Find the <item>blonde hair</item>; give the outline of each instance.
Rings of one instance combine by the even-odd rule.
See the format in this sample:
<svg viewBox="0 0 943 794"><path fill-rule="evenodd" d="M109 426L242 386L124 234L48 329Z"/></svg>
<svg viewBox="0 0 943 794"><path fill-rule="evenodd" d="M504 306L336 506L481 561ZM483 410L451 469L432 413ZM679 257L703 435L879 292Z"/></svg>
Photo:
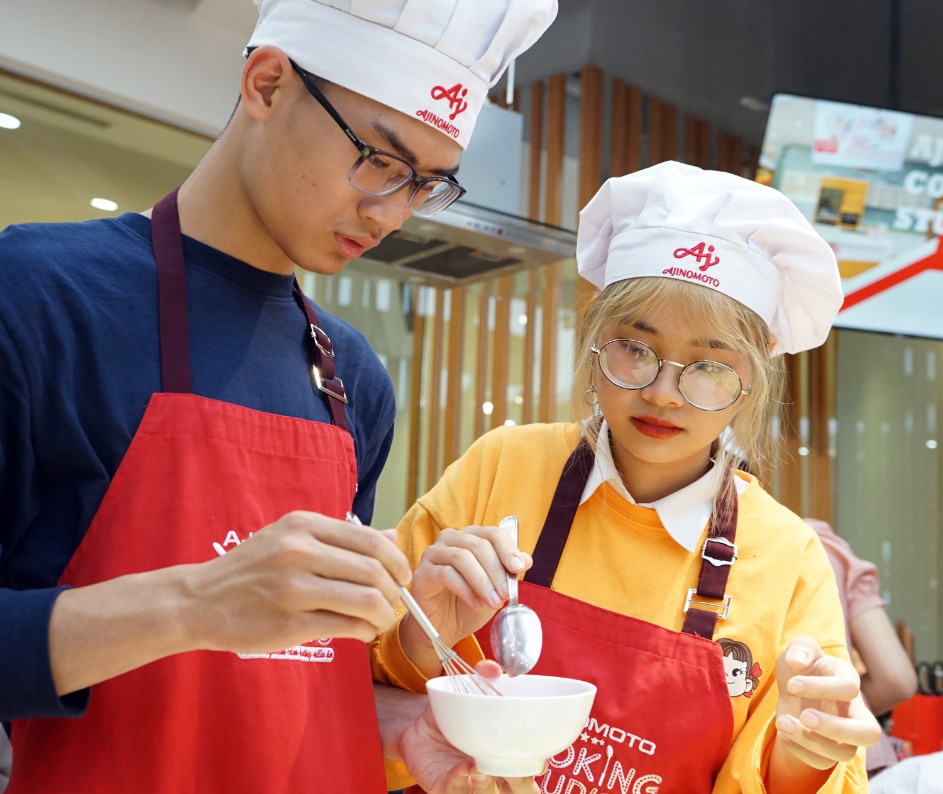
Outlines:
<svg viewBox="0 0 943 794"><path fill-rule="evenodd" d="M667 300L680 301L683 312L725 345L747 357L752 375L750 394L745 396L731 424L732 438L725 442L715 441L713 452L714 465L726 474L739 467L747 468L756 475L771 461L773 445L772 424L779 413L782 402L783 367L781 356L771 356L771 337L767 325L756 313L720 292L698 285L661 277L643 277L616 282L590 299L576 336L576 370L574 375L572 401L575 418L580 422L593 413L586 399L586 392L595 386L593 378L606 377L593 369L595 356L589 351L605 327L613 323L632 324L643 319ZM718 507L737 497L732 477L720 477L715 502L715 518ZM582 422L583 434L594 451L598 438L598 423Z"/></svg>

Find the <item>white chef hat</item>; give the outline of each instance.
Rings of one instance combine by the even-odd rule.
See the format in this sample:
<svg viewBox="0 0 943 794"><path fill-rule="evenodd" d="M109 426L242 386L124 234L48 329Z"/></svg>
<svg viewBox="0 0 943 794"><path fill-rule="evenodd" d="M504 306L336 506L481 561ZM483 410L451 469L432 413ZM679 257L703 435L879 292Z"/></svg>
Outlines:
<svg viewBox="0 0 943 794"><path fill-rule="evenodd" d="M609 179L580 213L577 247L578 273L600 289L619 281L640 277L666 277L691 282L720 291L754 311L765 321L776 341L775 353L794 353L822 345L843 301L836 256L792 202L779 191L728 173L709 171L675 162L665 162L629 175Z"/></svg>
<svg viewBox="0 0 943 794"><path fill-rule="evenodd" d="M557 13L557 0L253 0L260 8L260 20L246 48L276 45L305 70L336 84L426 122L466 147L487 93L515 57L530 47L550 25Z"/></svg>

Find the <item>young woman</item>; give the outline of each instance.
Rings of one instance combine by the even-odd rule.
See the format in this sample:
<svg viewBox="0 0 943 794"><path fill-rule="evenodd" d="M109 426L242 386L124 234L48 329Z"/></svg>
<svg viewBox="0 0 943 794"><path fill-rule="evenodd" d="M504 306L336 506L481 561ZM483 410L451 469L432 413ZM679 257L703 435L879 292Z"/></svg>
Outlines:
<svg viewBox="0 0 943 794"><path fill-rule="evenodd" d="M861 747L877 741L878 726L859 698L859 679L848 659L841 609L829 563L811 528L767 494L755 478L736 469L739 458L762 462L769 449L771 420L779 404L780 353L806 350L823 342L842 300L835 256L793 205L777 191L731 175L666 163L607 182L581 214L577 253L580 273L602 290L584 316L577 339L576 403L592 405L592 415L578 423L501 428L481 438L408 513L399 527L401 541L415 568L412 591L442 635L472 661L490 653L488 622L506 598L506 571L526 572L519 597L539 613L544 631L543 653L533 673L569 676L596 682L599 689L590 720L575 745L552 759L540 790L554 794L706 792L853 792L867 789ZM426 678L440 674L438 660L408 616L374 646L376 677L420 692ZM496 524L509 513L520 517L519 550ZM750 663L724 665L733 647Z"/></svg>

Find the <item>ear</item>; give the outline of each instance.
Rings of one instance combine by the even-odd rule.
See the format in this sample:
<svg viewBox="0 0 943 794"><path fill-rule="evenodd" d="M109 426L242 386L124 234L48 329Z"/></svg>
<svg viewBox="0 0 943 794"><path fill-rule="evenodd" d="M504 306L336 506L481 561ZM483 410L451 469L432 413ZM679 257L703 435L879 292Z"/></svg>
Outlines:
<svg viewBox="0 0 943 794"><path fill-rule="evenodd" d="M746 678L745 684L746 684L745 688L745 692L751 692L753 688L753 680L750 678Z"/></svg>
<svg viewBox="0 0 943 794"><path fill-rule="evenodd" d="M279 91L284 89L291 81L294 73L287 55L281 50L273 46L265 46L252 50L243 69L241 84L241 96L246 112L254 119L265 121L272 115L272 110Z"/></svg>

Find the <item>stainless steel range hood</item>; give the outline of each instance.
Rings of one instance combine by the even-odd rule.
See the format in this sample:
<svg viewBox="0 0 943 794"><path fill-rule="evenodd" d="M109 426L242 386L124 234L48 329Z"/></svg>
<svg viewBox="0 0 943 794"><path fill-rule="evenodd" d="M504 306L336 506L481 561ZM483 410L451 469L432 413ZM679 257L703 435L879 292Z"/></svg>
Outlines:
<svg viewBox="0 0 943 794"><path fill-rule="evenodd" d="M413 217L403 227L358 261L376 272L378 267L389 276L391 269L404 279L442 286L449 286L559 261L575 256L576 234L571 231L535 222L502 212L460 201L432 218Z"/></svg>

